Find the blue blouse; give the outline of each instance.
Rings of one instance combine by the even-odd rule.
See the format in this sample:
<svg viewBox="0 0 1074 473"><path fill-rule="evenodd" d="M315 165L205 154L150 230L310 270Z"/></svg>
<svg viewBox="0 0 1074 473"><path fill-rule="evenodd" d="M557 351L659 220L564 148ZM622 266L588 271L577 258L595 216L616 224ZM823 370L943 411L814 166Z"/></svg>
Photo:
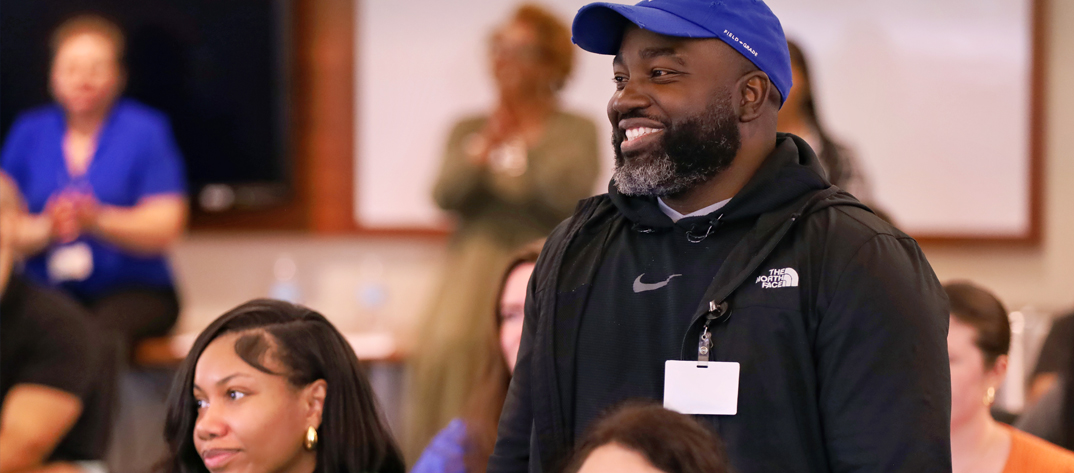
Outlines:
<svg viewBox="0 0 1074 473"><path fill-rule="evenodd" d="M98 137L96 149L85 175L74 180L68 172L62 146L66 123L63 109L56 104L36 108L20 114L13 125L0 153L0 167L16 181L32 214L42 212L50 196L71 186L92 192L100 202L113 206L132 207L144 197L158 195L186 195L186 186L183 160L174 140L168 120L162 113L130 99L122 99L115 104ZM50 282L47 266L50 254L59 247L55 244L26 262L25 275L40 283L65 288L80 298L91 300L117 289L133 287L164 288L173 286L171 273L163 255L149 256L135 255L97 238L83 235L77 240L91 249L93 270L87 278L79 281Z"/></svg>
<svg viewBox="0 0 1074 473"><path fill-rule="evenodd" d="M461 419L455 418L435 436L422 453L410 473L466 473L465 461L467 436L466 429L466 423Z"/></svg>

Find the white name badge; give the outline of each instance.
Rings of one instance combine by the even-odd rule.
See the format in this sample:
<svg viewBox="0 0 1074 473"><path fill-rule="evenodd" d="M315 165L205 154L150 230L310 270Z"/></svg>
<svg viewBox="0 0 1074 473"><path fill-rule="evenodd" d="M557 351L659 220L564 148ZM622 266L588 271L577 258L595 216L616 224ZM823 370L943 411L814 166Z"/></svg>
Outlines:
<svg viewBox="0 0 1074 473"><path fill-rule="evenodd" d="M86 279L93 272L93 262L92 251L86 243L80 242L72 244L61 246L53 250L48 258L47 267L50 280L54 282L73 281L80 281Z"/></svg>
<svg viewBox="0 0 1074 473"><path fill-rule="evenodd" d="M736 415L739 386L740 364L736 362L710 362L667 360L665 364L664 407L685 414L710 415Z"/></svg>

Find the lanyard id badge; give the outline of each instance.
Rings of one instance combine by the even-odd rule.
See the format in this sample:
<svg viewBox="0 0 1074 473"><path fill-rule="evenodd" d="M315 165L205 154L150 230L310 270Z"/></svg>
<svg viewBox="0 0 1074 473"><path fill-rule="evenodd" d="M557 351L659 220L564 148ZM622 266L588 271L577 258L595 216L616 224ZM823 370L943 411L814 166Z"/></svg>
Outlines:
<svg viewBox="0 0 1074 473"><path fill-rule="evenodd" d="M47 269L50 281L57 283L67 281L81 281L86 279L93 273L93 257L91 248L84 241L61 246L54 249L50 252L47 262Z"/></svg>
<svg viewBox="0 0 1074 473"><path fill-rule="evenodd" d="M730 313L726 302L718 304L712 301L699 342L697 361L668 360L665 362L664 407L685 414L708 415L736 415L739 389L740 364L736 362L720 362L708 361L712 344L709 328L712 322L726 320Z"/></svg>
<svg viewBox="0 0 1074 473"><path fill-rule="evenodd" d="M737 415L740 364L736 362L701 362L674 360L666 360L665 365L664 407L685 414L716 415Z"/></svg>

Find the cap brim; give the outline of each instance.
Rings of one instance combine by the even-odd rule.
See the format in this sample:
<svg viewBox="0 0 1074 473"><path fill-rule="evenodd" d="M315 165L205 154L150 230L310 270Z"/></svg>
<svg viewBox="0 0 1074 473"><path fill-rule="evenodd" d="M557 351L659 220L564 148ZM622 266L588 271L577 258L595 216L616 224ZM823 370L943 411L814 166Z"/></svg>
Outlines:
<svg viewBox="0 0 1074 473"><path fill-rule="evenodd" d="M601 2L589 4L581 8L574 19L572 27L572 41L584 50L598 54L617 55L621 43L623 31L627 25L632 23L640 28L669 36L699 38L715 38L716 34L686 19L665 11L640 5L627 5Z"/></svg>

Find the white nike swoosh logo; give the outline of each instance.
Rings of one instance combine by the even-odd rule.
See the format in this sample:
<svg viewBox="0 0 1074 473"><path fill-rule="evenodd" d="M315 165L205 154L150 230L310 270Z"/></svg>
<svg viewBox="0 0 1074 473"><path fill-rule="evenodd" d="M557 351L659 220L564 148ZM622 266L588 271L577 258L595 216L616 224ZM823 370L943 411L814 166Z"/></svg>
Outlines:
<svg viewBox="0 0 1074 473"><path fill-rule="evenodd" d="M673 274L663 281L655 283L643 283L641 280L645 273L643 273L637 277L633 284L633 290L635 293L639 293L659 289L669 284L670 280L675 277L682 276L681 274Z"/></svg>

